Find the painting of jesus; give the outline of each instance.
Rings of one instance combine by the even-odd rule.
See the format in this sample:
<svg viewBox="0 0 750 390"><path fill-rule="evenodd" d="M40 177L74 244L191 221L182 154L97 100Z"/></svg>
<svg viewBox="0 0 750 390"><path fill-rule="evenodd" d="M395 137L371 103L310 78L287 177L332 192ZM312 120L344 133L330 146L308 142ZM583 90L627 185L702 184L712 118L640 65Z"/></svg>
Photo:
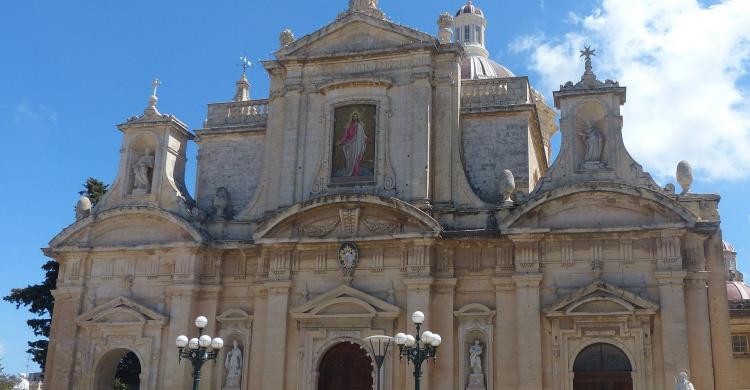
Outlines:
<svg viewBox="0 0 750 390"><path fill-rule="evenodd" d="M376 107L372 105L350 105L335 109L333 156L332 167L332 177L338 182L352 182L369 181L374 178L375 134L375 121Z"/></svg>

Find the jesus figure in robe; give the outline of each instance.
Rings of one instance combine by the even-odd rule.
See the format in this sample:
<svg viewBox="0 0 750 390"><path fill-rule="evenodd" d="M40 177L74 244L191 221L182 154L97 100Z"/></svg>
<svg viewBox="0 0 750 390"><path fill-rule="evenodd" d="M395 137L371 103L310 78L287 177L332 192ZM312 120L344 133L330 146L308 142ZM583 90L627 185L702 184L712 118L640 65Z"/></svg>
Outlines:
<svg viewBox="0 0 750 390"><path fill-rule="evenodd" d="M338 146L342 146L346 161L346 176L351 176L353 177L360 176L361 163L365 153L367 144L371 142L367 136L363 125L360 121L358 112L352 115L350 124L341 138L337 143Z"/></svg>

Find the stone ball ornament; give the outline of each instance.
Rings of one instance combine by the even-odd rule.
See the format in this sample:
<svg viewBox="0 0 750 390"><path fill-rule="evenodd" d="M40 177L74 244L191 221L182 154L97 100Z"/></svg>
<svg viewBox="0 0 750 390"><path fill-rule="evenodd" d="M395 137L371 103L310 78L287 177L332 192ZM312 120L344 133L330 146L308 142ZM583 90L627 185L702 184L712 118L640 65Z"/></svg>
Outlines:
<svg viewBox="0 0 750 390"><path fill-rule="evenodd" d="M692 167L688 161L684 160L678 163L676 173L676 179L682 189L680 194L683 195L688 193L693 182L693 171Z"/></svg>
<svg viewBox="0 0 750 390"><path fill-rule="evenodd" d="M510 170L506 169L502 173L500 178L499 187L499 191L502 197L502 205L513 205L512 195L516 188L515 180L513 174Z"/></svg>

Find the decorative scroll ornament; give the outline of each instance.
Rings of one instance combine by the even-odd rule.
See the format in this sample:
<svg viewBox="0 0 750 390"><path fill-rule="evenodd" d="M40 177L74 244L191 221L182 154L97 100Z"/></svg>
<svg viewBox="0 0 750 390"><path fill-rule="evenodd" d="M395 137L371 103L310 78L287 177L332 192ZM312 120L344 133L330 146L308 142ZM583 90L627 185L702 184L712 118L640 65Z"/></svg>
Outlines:
<svg viewBox="0 0 750 390"><path fill-rule="evenodd" d="M340 247L338 254L339 265L340 265L345 281L349 284L350 283L359 260L359 250L356 244L352 242L345 242Z"/></svg>
<svg viewBox="0 0 750 390"><path fill-rule="evenodd" d="M370 221L366 219L362 219L362 223L367 227L370 232L377 234L391 234L395 233L400 230L401 225L397 223L375 223Z"/></svg>

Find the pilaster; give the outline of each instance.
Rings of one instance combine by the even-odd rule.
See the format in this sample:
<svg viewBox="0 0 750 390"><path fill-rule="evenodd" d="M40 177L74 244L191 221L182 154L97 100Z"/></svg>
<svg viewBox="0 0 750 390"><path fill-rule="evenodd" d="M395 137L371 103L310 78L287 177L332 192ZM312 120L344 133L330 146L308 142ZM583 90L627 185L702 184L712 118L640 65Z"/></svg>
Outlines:
<svg viewBox="0 0 750 390"><path fill-rule="evenodd" d="M438 350L438 357L437 361L434 365L433 375L439 374L439 380L432 378L433 385L431 388L437 390L451 390L455 389L456 380L454 376L454 358L456 346L452 341L456 339L454 335L454 324L453 315L455 288L457 279L451 278L449 279L439 279L434 281L434 291L435 295L431 311L434 318L433 325L429 330L440 335L442 339L448 341L441 344Z"/></svg>
<svg viewBox="0 0 750 390"><path fill-rule="evenodd" d="M684 281L687 275L685 270L662 270L655 273L659 286L661 329L662 347L664 370L664 384L672 383L682 370L690 366L688 345L689 341L686 320Z"/></svg>
<svg viewBox="0 0 750 390"><path fill-rule="evenodd" d="M496 356L494 372L495 378L495 388L499 390L518 390L518 355L518 326L519 322L516 317L517 309L515 283L511 276L494 278L493 282L495 286L496 305L495 337L496 343L495 352Z"/></svg>
<svg viewBox="0 0 750 390"><path fill-rule="evenodd" d="M47 362L45 370L45 389L62 390L73 388L71 380L74 366L74 356L76 356L76 344L78 329L76 319L81 310L83 287L61 287L52 291L55 301L55 314L52 320Z"/></svg>
<svg viewBox="0 0 750 390"><path fill-rule="evenodd" d="M407 334L412 334L416 337L421 336L416 334L416 330L411 319L412 314L416 311L422 311L425 315L425 321L421 327L421 331L431 330L430 324L435 323L430 306L433 281L433 278L413 278L404 280L407 290L406 304L407 308L405 315L407 324L406 331ZM429 389L430 378L432 369L431 365L426 361L422 366L422 388ZM412 367L408 366L407 373L406 388L414 388L414 377L410 375ZM450 342L447 338L443 339Z"/></svg>
<svg viewBox="0 0 750 390"><path fill-rule="evenodd" d="M539 273L515 274L512 279L516 287L516 311L517 329L523 329L523 336L517 335L517 345L519 388L526 390L542 390L542 354L540 308L540 285L544 275Z"/></svg>
<svg viewBox="0 0 750 390"><path fill-rule="evenodd" d="M196 337L191 333L195 331L194 320L196 316L194 316L195 302L198 292L199 286L191 284L168 286L164 295L169 303L169 324L167 329L167 333L162 341L162 348L166 351L174 350L173 343L177 336L186 334L189 338ZM182 389L189 386L191 373L189 361L180 363L176 351L173 353L166 353L166 359L162 359L160 363L160 368L161 372L172 372L172 370L177 370L175 375L162 375L163 380L162 384L165 389Z"/></svg>
<svg viewBox="0 0 750 390"><path fill-rule="evenodd" d="M265 334L263 345L264 374L262 377L262 390L283 390L286 370L287 328L288 307L289 295L292 284L290 281L279 281L277 282L269 282L265 284L267 291Z"/></svg>
<svg viewBox="0 0 750 390"><path fill-rule="evenodd" d="M706 243L707 271L709 272L708 293L713 359L713 365L715 381L715 389L720 390L728 390L735 389L734 374L734 365L731 347L731 336L729 326L729 312L725 280L726 266L723 255L723 245L721 231L716 229Z"/></svg>

